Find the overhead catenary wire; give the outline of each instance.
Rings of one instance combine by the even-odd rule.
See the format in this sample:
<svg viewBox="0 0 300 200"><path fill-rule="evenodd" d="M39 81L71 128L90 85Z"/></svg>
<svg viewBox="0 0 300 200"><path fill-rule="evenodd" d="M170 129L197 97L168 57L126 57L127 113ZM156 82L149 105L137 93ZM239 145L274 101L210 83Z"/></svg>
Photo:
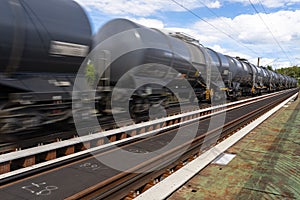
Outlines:
<svg viewBox="0 0 300 200"><path fill-rule="evenodd" d="M211 9L204 3L202 1L198 0L198 2L211 12L212 14L218 18L225 24L230 27L230 28L236 32L237 32L237 29L236 31L234 27L233 27L228 23L221 17L215 12Z"/></svg>
<svg viewBox="0 0 300 200"><path fill-rule="evenodd" d="M265 14L267 15L266 9L265 8L260 0L258 0L259 3L264 11Z"/></svg>
<svg viewBox="0 0 300 200"><path fill-rule="evenodd" d="M233 26L223 19L224 18L220 16L210 8L204 3L200 0L197 1L202 5L211 13L215 16L222 21L222 23L226 24L227 26L231 28L231 30L232 30L237 33L240 32L233 27ZM250 57L249 60L251 59Z"/></svg>
<svg viewBox="0 0 300 200"><path fill-rule="evenodd" d="M237 40L229 34L222 30L217 27L208 21L206 20L196 13L182 4L175 0L171 0L171 1L187 11L202 21L206 23L215 29L228 37L233 40L241 46L242 46L250 51L259 57L259 54L255 51L242 43L241 42Z"/></svg>
<svg viewBox="0 0 300 200"><path fill-rule="evenodd" d="M261 6L263 10L266 15L267 17L268 15L268 14L264 6L261 1L262 0L258 0L258 1ZM290 52L288 48L287 52L290 54L292 53ZM294 57L293 59L296 64L296 60ZM270 22L271 24L272 26L272 22ZM275 31L276 33L276 30Z"/></svg>
<svg viewBox="0 0 300 200"><path fill-rule="evenodd" d="M278 46L287 58L289 61L291 65L292 63L292 62L289 56L281 45L277 39L274 35L270 28L269 27L260 14L254 5L251 0L248 0L250 3L255 12L259 15L258 16L264 24L267 29ZM266 10L263 7L264 11ZM263 6L262 3L261 6Z"/></svg>

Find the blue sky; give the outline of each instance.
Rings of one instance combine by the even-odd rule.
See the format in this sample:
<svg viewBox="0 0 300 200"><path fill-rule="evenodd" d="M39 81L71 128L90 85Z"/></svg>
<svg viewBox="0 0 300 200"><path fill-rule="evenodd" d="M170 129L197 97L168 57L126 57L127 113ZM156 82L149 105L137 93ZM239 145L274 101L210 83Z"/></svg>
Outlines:
<svg viewBox="0 0 300 200"><path fill-rule="evenodd" d="M149 27L160 28L184 32L198 39L203 45L225 54L233 56L239 56L248 59L253 63L257 63L257 57L261 57L261 65L271 65L275 68L287 67L293 65L300 65L300 0L227 0L223 1L213 0L151 0L147 1L137 0L76 0L83 5L91 19L94 31L95 32L105 23L110 20L116 18L126 18Z"/></svg>

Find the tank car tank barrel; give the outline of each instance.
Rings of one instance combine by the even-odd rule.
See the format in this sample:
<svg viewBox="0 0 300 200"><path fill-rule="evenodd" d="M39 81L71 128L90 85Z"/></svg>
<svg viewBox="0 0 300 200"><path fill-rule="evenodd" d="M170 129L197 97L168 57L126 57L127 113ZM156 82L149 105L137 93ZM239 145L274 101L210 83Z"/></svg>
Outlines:
<svg viewBox="0 0 300 200"><path fill-rule="evenodd" d="M11 76L16 73L76 73L79 67L91 49L92 41L92 35L91 26L88 18L82 7L73 0L64 1L50 0L45 1L35 0L28 0L24 1L18 0L2 0L0 8L0 72L5 73Z"/></svg>
<svg viewBox="0 0 300 200"><path fill-rule="evenodd" d="M10 76L15 72L17 71L22 55L24 48L25 42L24 44L25 36L25 32L23 29L23 25L25 24L24 19L24 11L19 0L10 0L9 3L11 9L14 17L13 16L14 21L13 28L13 33L12 48L10 57L8 65L5 72L9 76Z"/></svg>

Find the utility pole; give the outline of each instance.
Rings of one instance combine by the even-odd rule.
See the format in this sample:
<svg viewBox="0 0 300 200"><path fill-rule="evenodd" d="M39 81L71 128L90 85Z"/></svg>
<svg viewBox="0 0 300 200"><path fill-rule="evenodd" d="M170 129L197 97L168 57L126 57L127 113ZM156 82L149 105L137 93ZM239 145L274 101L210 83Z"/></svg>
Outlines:
<svg viewBox="0 0 300 200"><path fill-rule="evenodd" d="M260 65L260 61L261 57L258 57L257 64L258 68Z"/></svg>

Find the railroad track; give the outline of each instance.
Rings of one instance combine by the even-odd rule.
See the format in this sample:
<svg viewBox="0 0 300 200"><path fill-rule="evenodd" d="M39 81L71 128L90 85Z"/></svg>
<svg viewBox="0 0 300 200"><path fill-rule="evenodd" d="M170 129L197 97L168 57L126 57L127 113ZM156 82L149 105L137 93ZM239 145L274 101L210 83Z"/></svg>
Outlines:
<svg viewBox="0 0 300 200"><path fill-rule="evenodd" d="M72 124L67 124L68 128L66 125L57 125L64 128L62 129L55 127L56 130L53 129L53 127L46 127L42 130L20 133L14 135L10 135L4 136L6 142L2 139L0 145L0 154L3 154L15 151L18 151L34 147L52 143L73 138L78 136L75 126ZM129 120L125 117L119 117L120 121L117 126L112 116L108 115L109 116L102 116L98 117L99 124L104 131L119 128L118 125L127 126L132 124L132 120ZM175 114L180 114L180 109L173 106L167 109L168 116L177 115ZM81 133L86 132L86 135L95 133L101 131L96 127L90 127L82 131L80 131ZM188 105L182 109L185 112L192 111L196 109L196 108ZM207 109L209 106L209 104L203 104Z"/></svg>
<svg viewBox="0 0 300 200"><path fill-rule="evenodd" d="M210 147L207 147L199 152L204 141L209 144L215 144L214 140L219 142L229 136L238 128L247 124L274 106L278 104L288 97L286 95L282 95L275 100L270 98L266 100L257 102L253 104L233 110L227 112L224 126L217 127L207 133L210 118L206 118L200 122L198 131L196 136L192 142L188 141L162 154L160 154L127 171L143 171L147 172L150 168L155 172L133 174L124 172L114 176L109 183L105 181L78 193L66 199L89 199L93 198L98 199L114 199L133 198L164 178L179 169L194 158L195 158ZM158 145L153 145L146 151L154 151L158 148L162 148L167 142L161 146L161 141L168 141L169 138L173 138L177 130L173 130L142 141L136 142L140 145L132 144L122 147L123 150L129 150L133 151L134 146L139 146L134 150L137 152L141 151L139 148L140 146L149 148L149 144L160 144ZM187 148L186 152L178 160L174 161L174 159L183 148ZM160 166L165 163L169 163L164 168L160 169ZM186 135L181 135L181 140L186 141L185 139ZM221 135L217 134L213 134L221 130L222 130ZM128 193L128 191L133 191L135 192Z"/></svg>
<svg viewBox="0 0 300 200"><path fill-rule="evenodd" d="M0 155L3 154L26 149L34 147L70 139L78 136L76 131L74 125L69 124L67 128L62 125L65 128L60 130L59 128L55 127L56 130L54 132L53 127L47 127L43 130L21 133L14 135L10 135L2 136L0 147ZM100 124L104 131L114 129L118 127L115 123L112 116L102 116L98 118ZM176 115L181 114L180 108L172 106L167 109L168 116ZM98 127L90 127L83 131L79 132L86 132L87 135L98 132ZM181 109L184 113L198 109L188 105ZM212 106L208 103L202 102L198 105L200 109L206 109ZM131 125L133 121L125 119L118 124L122 124L125 126ZM240 99L243 100L248 98L244 97ZM229 103L230 101L226 102Z"/></svg>
<svg viewBox="0 0 300 200"><path fill-rule="evenodd" d="M30 131L18 133L14 135L7 135L3 136L0 140L0 154L3 154L15 151L19 151L37 146L48 144L64 140L67 140L78 136L76 131L74 125L70 124L65 125L65 124L55 126L55 131L52 126L50 127L46 127L42 130ZM109 116L100 116L98 119L99 122L104 131L114 129L118 127L115 123L112 116L108 115ZM196 108L192 106L186 105L186 107L180 109L172 104L166 111L168 117L169 116L180 114L182 109L183 112L187 112L195 110ZM86 132L86 134L90 134L98 132L98 127L90 127L83 131L79 132ZM122 121L117 124L123 124L123 126L131 125L133 123L125 117L123 121ZM211 106L209 103L201 102L198 108L203 109L208 108ZM246 99L244 96L241 100ZM56 128L58 127L64 127L62 128ZM119 117L120 119L123 117Z"/></svg>
<svg viewBox="0 0 300 200"><path fill-rule="evenodd" d="M231 103L225 105L221 105L210 108L203 109L176 115L169 117L129 126L109 131L106 131L78 138L74 138L67 140L61 141L47 145L43 145L38 147L10 153L0 156L0 174L6 173L15 170L25 168L22 172L28 167L50 161L71 154L75 154L71 157L77 157L76 153L96 146L100 146L100 149L106 148L107 144L114 142L121 143L129 141L138 137L140 137L135 135L143 135L150 130L156 130L163 131L177 126L192 120L196 121L202 118L206 115L212 115L212 113L228 108L241 106L244 104L249 104L254 101L258 101L259 99L274 96L283 92L278 92L278 93L262 96ZM26 144L26 141L21 141L25 144ZM70 131L69 134L74 135ZM83 151L80 155L85 153Z"/></svg>
<svg viewBox="0 0 300 200"><path fill-rule="evenodd" d="M257 98L246 105L240 106L226 111L225 126L215 127L207 133L210 117L207 113L213 113L212 110L206 110L207 117L203 113L191 114L194 118L187 116L188 120L184 120L181 115L181 120L177 120L181 127L185 127L184 130L188 131L187 127L193 126L201 115L203 115L199 124L199 128L195 136L192 141L186 140L188 134L180 134L179 136L181 141L186 141L165 152L152 157L121 172L115 169L110 168L99 162L98 159L102 160L101 156L114 155L118 155L118 151L122 151L145 153L152 152L169 144L172 138L178 135L175 122L174 126L158 133L151 137L146 137L136 138L132 141L127 140L125 143L119 143L119 149L112 148L99 150L93 157L86 156L82 159L65 162L66 164L55 169L49 170L49 165L47 170L39 174L28 176L14 183L9 181L15 180L12 178L5 183L9 184L1 187L0 194L8 198L14 198L12 190L26 199L30 199L38 197L42 197L42 199L72 198L84 198L88 199L97 196L97 198L117 198L134 197L139 191L141 192L179 168L199 154L199 148L205 140L209 144L215 143L210 141L220 140L218 134L213 134L217 131L223 130L221 139L226 137L230 134L237 128L248 123L260 114L289 96L296 91L292 90L288 92L277 93L276 99L273 95L269 95L262 100ZM181 156L179 160L173 160L184 147L186 150ZM222 113L223 107L213 109L218 111L214 115ZM56 182L58 177L65 177L62 181ZM139 170L147 173L128 173L135 172ZM155 173L149 172L155 169ZM74 181L74 173L77 176ZM135 191L131 195L129 191ZM76 194L75 191L82 191ZM1 182L5 182L4 177ZM18 175L17 179L21 178Z"/></svg>

